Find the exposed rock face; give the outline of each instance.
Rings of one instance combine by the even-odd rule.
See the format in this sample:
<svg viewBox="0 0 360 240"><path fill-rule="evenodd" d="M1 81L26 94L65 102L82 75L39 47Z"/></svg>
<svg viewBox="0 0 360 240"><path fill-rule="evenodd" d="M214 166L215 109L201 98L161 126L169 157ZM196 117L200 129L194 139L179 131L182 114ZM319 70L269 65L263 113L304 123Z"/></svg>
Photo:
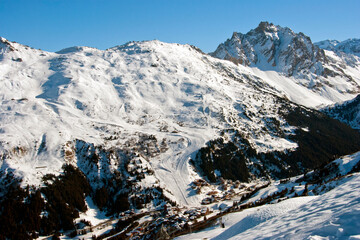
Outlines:
<svg viewBox="0 0 360 240"><path fill-rule="evenodd" d="M328 61L323 50L313 44L310 38L302 33L295 33L290 29L286 27L285 28L266 22L261 22L257 28L252 30L245 34L234 32L232 38L219 45L215 52L211 53L211 55L218 58L230 60L237 63L257 67L262 70L272 70L284 73L288 76L297 75L301 73L315 73L317 76L323 74L323 68L322 64Z"/></svg>

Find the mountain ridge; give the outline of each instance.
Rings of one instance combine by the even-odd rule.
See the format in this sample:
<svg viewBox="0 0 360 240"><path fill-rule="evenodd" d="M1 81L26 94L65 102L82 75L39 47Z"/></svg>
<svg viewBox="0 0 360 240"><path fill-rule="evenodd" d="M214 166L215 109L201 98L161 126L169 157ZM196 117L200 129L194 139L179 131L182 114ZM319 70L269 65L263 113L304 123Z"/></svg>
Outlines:
<svg viewBox="0 0 360 240"><path fill-rule="evenodd" d="M348 54L356 55L356 56L360 57L360 46L359 48L360 43L360 39L355 38L351 38L343 41L333 40L326 40L315 43L313 43L323 49L338 52L342 52Z"/></svg>
<svg viewBox="0 0 360 240"><path fill-rule="evenodd" d="M276 25L266 22L261 22L258 27L245 34L234 32L232 38L227 40L224 44L220 44L217 50L210 55L223 59L226 58L234 58L246 65L256 66L263 70L273 70L284 72L286 75L291 76L295 74L296 62L303 62L303 68L315 68L310 70L316 74L321 74L322 69L314 66L318 60L326 61L324 52L318 48L313 46L310 38L302 33L296 34L289 28ZM302 52L289 57L292 52L291 48L296 50L298 49ZM285 68L287 64L291 68ZM284 55L283 59L280 58Z"/></svg>
<svg viewBox="0 0 360 240"><path fill-rule="evenodd" d="M314 109L318 107L353 98L356 92L351 89L358 79L353 81L336 76L328 76L329 84L309 88L307 83L316 79L289 76L273 71L265 71L209 56L193 46L155 41L130 42L104 50L87 47L69 47L54 53L38 50L1 38L0 77L0 173L0 193L21 191L28 186L33 189L28 194L43 193L46 216L35 218L43 220L45 225L58 224L62 230L73 229L78 215L85 213L87 204L86 197L92 199L101 210L117 216L131 209L138 213L147 209L154 212L173 207L199 207L211 192L218 191L217 197L228 194L223 181L242 181L246 184L258 186L273 180L305 173L315 167L320 168L340 155L351 153L358 150L360 136L358 132ZM50 235L54 229L45 228L40 223L35 231ZM344 73L352 77L356 75L358 69L349 67ZM67 202L57 206L58 197L63 195ZM262 24L257 31L275 26ZM30 199L41 201L38 195L33 195ZM66 209L62 215L56 208ZM72 192L76 201L70 201ZM180 220L182 228L187 221Z"/></svg>
<svg viewBox="0 0 360 240"><path fill-rule="evenodd" d="M345 123L355 129L356 129L360 130L360 94L353 99L342 103L338 103L332 106L327 107L322 110L324 112L331 117L339 120Z"/></svg>
<svg viewBox="0 0 360 240"><path fill-rule="evenodd" d="M356 74L351 74L359 71L360 61L357 57L349 54L338 54L332 51L326 51L313 44L310 38L302 33L295 33L290 29L286 27L277 26L271 23L265 22L261 22L258 27L245 34L235 32L230 39L219 45L215 51L209 54L215 57L232 61L232 62L259 69L266 72L271 71L275 71L288 77L292 77L297 83L306 87L314 91L323 91L324 88L344 92L338 88L340 79L345 83L351 85L345 91L355 93L359 92L359 80ZM356 44L352 47L356 50Z"/></svg>

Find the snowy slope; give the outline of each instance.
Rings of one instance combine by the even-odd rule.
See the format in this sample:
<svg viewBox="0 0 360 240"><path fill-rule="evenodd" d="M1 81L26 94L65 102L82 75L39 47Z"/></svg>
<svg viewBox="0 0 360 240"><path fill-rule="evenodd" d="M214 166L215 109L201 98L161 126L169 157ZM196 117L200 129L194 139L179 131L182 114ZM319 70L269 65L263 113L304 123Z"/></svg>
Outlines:
<svg viewBox="0 0 360 240"><path fill-rule="evenodd" d="M231 239L255 239L268 238L277 239L281 238L286 239L291 239L295 238L302 239L310 238L314 239L319 238L330 238L332 237L345 239L360 234L359 229L360 207L357 195L357 191L360 183L360 176L356 175L346 180L344 184L327 193L320 196L316 199L293 211L289 214L279 216L246 231L237 236L235 236ZM273 229L277 229L276 233Z"/></svg>
<svg viewBox="0 0 360 240"><path fill-rule="evenodd" d="M314 45L315 45L322 49L333 51L336 49L335 46L341 42L337 40L325 40L318 42L314 43Z"/></svg>
<svg viewBox="0 0 360 240"><path fill-rule="evenodd" d="M360 175L356 175L345 180L343 184L329 192L317 197L303 197L290 199L273 205L267 205L232 214L224 217L225 226L224 230L218 226L212 228L195 234L180 237L177 239L201 239L205 238L212 239L350 239L356 239L360 234L360 227L358 224L360 216L360 207L357 194L359 189L360 179Z"/></svg>
<svg viewBox="0 0 360 240"><path fill-rule="evenodd" d="M224 216L222 220L225 224L225 228L221 228L218 224L214 226L196 233L185 235L176 239L283 239L358 239L360 235L360 228L359 224L360 216L360 207L358 195L360 184L360 175L358 173L348 175L344 178L327 183L329 190L318 196L311 196L292 198L273 204L265 205ZM346 175L360 160L359 153L333 161L339 165L339 172ZM325 186L320 184L320 188Z"/></svg>

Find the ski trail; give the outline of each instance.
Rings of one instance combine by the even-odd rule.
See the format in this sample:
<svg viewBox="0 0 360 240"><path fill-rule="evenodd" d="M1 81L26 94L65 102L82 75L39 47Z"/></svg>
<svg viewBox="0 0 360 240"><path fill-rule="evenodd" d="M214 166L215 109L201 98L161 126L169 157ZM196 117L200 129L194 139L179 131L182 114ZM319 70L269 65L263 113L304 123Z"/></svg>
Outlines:
<svg viewBox="0 0 360 240"><path fill-rule="evenodd" d="M200 205L200 200L198 196L189 194L191 190L190 186L192 179L191 173L188 167L188 162L194 153L204 145L208 137L204 136L203 132L199 131L196 129L192 129L191 128L192 132L186 132L185 130L181 133L181 137L186 140L186 144L182 150L181 148L181 154L177 155L172 153L168 153L168 156L161 161L159 161L157 165L153 166L158 170L156 172L159 179L165 186L175 197L179 202L182 205L194 207Z"/></svg>

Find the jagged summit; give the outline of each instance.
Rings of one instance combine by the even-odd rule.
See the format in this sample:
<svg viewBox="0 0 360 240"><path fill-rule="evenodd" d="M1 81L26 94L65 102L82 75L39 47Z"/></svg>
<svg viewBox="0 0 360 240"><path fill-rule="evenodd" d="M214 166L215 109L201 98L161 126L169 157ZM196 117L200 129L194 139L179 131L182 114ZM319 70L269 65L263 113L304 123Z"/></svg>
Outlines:
<svg viewBox="0 0 360 240"><path fill-rule="evenodd" d="M319 62L326 62L324 51L313 45L310 38L302 33L294 33L290 28L278 26L267 22L261 22L258 27L245 34L239 33L234 33L232 38L219 45L215 52L211 53L212 56L223 59L231 60L234 62L258 68L262 70L272 70L284 73L288 76L297 75L301 73L314 73L319 75L323 73L323 68Z"/></svg>
<svg viewBox="0 0 360 240"><path fill-rule="evenodd" d="M214 52L210 53L211 56L254 68L267 72L274 71L281 75L289 77L295 82L315 92L328 92L329 90L341 93L357 94L360 90L359 85L360 83L357 74L352 74L360 71L360 61L354 56L350 54L344 54L344 52L352 52L354 55L358 50L359 45L356 40L346 41L344 43L335 41L324 41L317 44L312 43L311 39L303 33L296 33L288 27L283 27L266 22L262 22L254 29L245 34L234 32L231 38L220 44ZM346 90L339 85L339 81L343 82L347 85ZM334 55L332 51L326 51L321 48L330 49L338 49Z"/></svg>
<svg viewBox="0 0 360 240"><path fill-rule="evenodd" d="M262 21L264 22L260 22L260 23L256 29L254 30L261 31L267 31L271 29L274 29L275 31L276 27L273 23L266 22L268 21Z"/></svg>
<svg viewBox="0 0 360 240"><path fill-rule="evenodd" d="M286 27L282 27L278 25L274 25L273 23L270 23L266 21L262 21L264 22L260 22L258 26L254 29L249 31L251 32L264 33L264 34L269 33L273 33L281 31L288 31L293 33L293 32L290 28Z"/></svg>
<svg viewBox="0 0 360 240"><path fill-rule="evenodd" d="M0 43L8 45L10 45L10 42L5 38L0 36Z"/></svg>

